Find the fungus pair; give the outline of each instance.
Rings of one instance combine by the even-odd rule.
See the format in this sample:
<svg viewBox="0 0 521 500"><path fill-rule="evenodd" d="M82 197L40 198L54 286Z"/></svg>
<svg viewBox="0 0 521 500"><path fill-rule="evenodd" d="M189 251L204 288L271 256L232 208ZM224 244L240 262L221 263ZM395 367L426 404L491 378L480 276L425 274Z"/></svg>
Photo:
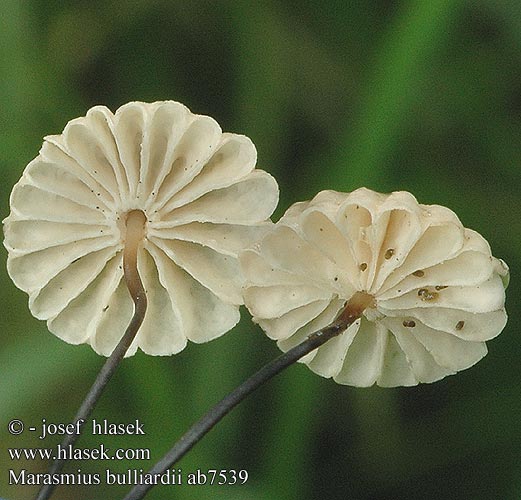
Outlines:
<svg viewBox="0 0 521 500"><path fill-rule="evenodd" d="M278 202L278 187L272 176L255 168L257 150L246 136L223 133L214 119L194 114L178 102L166 101L149 104L132 102L112 113L106 107L96 106L83 117L69 122L61 135L46 137L39 155L29 164L11 194L11 213L4 222L9 274L16 285L28 294L32 315L47 321L50 332L73 344L89 343L97 353L108 356L118 343L133 315L131 280L122 268L136 269L143 282L148 306L141 326L125 355L134 354L138 348L151 355L172 355L182 350L188 341L205 342L224 334L239 321L239 307L243 302L267 335L285 352L340 317L356 295L363 305L358 318L345 332L302 358L314 372L343 384L395 386L431 382L472 365L486 354L485 342L498 334L506 323L503 280L509 271L504 263L493 257L486 241L474 231L464 228L454 213L444 207L420 205L410 193L380 194L363 188L347 194L323 190L311 201L294 204L276 225L269 220Z"/></svg>

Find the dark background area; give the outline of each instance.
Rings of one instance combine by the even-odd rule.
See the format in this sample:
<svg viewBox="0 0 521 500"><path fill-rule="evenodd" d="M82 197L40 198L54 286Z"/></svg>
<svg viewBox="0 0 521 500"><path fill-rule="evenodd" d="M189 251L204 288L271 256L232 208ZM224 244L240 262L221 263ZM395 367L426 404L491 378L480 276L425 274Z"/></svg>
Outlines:
<svg viewBox="0 0 521 500"><path fill-rule="evenodd" d="M3 0L0 18L0 189L2 218L9 214L8 195L27 163L38 153L44 135L60 133L69 119L84 115L89 107L102 103L113 110L128 101L179 100L195 113L212 115L226 131L247 134L258 147L258 166L277 177L282 196L275 220L293 203L324 189L347 191L364 186L380 191L409 190L423 203L444 204L454 210L465 224L486 236L495 254L510 264L512 279L506 296L510 320L504 332L489 344L489 354L475 367L431 385L392 389L343 387L315 375L304 366L295 366L261 389L222 422L178 464L184 474L200 469L247 469L250 477L244 486L171 486L155 488L146 499L284 499L421 500L426 499L519 500L521 496L521 356L518 271L521 255L521 5L517 0L349 1L169 1L165 0L105 1ZM122 363L93 416L115 422L143 421L147 436L102 438L107 447L151 448L152 462L69 462L67 472L148 469L189 425L243 379L279 353L276 345L251 323L245 309L241 324L223 337L208 344L188 346L180 355L164 358L138 354ZM103 361L87 346L71 346L55 338L28 310L26 295L13 286L3 266L0 272L0 495L13 500L32 499L36 488L7 486L8 468L45 472L47 465L41 462L10 462L6 447L55 446L57 438L38 441L32 433L11 437L5 429L10 418L19 418L29 426L42 422L70 422ZM121 499L128 486L59 487L54 499ZM84 435L79 447L98 446L100 436Z"/></svg>

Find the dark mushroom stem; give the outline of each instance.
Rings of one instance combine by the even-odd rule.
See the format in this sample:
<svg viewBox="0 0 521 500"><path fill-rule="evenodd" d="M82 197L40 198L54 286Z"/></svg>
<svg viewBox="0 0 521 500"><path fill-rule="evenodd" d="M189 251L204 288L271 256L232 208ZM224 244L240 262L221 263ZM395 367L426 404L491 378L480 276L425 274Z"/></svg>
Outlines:
<svg viewBox="0 0 521 500"><path fill-rule="evenodd" d="M74 423L84 422L88 419L95 407L103 391L134 339L144 319L147 306L146 294L138 272L137 263L138 250L144 237L144 229L146 221L145 214L139 210L133 210L127 214L125 246L123 256L124 278L135 306L133 316L123 336L101 369L96 379L75 416ZM45 484L40 490L35 500L48 500L52 494L56 486L55 484ZM62 458L56 458L49 470L50 475L58 474L63 468L66 461ZM61 445L64 450L74 446L80 434L72 434L66 436Z"/></svg>
<svg viewBox="0 0 521 500"><path fill-rule="evenodd" d="M332 323L324 328L309 335L306 340L286 352L267 364L226 396L211 409L184 434L163 458L154 465L149 474L162 474L174 465L226 415L256 389L307 354L316 349L331 339L341 334L361 316L363 312L373 301L373 297L366 293L360 292L355 294ZM141 500L155 484L138 484L122 500Z"/></svg>

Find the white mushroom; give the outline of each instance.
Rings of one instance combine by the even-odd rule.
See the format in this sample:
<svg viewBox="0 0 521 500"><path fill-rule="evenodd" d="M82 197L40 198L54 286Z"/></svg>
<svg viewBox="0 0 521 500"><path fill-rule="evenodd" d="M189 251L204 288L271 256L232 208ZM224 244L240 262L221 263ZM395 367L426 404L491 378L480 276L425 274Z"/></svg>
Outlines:
<svg viewBox="0 0 521 500"><path fill-rule="evenodd" d="M375 383L382 386L414 385L420 382L431 382L471 366L487 353L485 342L499 334L506 323L504 284L509 272L505 264L492 256L488 243L477 233L464 227L453 212L445 207L420 205L407 191L385 195L362 188L348 194L331 191L322 191L313 200L292 205L270 234L257 245L241 254L240 259L246 282L244 293L246 306L270 338L277 340L280 348L285 351L303 341L310 333L326 326L342 313L347 302L355 296L365 309L362 316L341 335L329 341L302 359L315 372L343 384L369 386Z"/></svg>
<svg viewBox="0 0 521 500"><path fill-rule="evenodd" d="M27 167L10 198L11 212L4 222L5 246L8 251L8 271L15 284L29 295L29 306L34 316L47 321L49 330L65 341L75 344L88 343L100 354L110 355L132 317L133 306L123 275L123 251L131 240L138 250L138 268L148 296L148 308L142 327L126 355L132 355L138 347L149 354L166 355L181 351L188 341L203 342L219 337L238 322L242 280L237 259L238 252L261 237L271 224L268 220L278 202L278 188L274 179L264 171L255 169L256 149L246 136L224 133L212 118L193 114L178 102L166 101L153 103L130 102L113 113L102 105L90 109L86 116L69 122L61 135L46 137L39 154Z"/></svg>

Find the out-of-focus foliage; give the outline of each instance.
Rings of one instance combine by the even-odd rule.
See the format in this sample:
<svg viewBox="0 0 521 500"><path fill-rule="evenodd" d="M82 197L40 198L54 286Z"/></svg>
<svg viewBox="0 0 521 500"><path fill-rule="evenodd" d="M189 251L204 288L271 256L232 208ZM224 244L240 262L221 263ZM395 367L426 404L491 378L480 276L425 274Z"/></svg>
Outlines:
<svg viewBox="0 0 521 500"><path fill-rule="evenodd" d="M282 191L278 216L294 201L311 197L320 189L351 190L362 185L380 191L411 190L421 202L445 204L457 212L465 225L479 231L491 242L494 254L508 261L513 275L506 303L511 318L504 333L489 343L489 355L475 367L434 384L408 389L353 389L320 378L297 365L264 387L227 417L178 466L184 474L199 469L248 469L250 478L246 485L231 487L159 486L147 496L151 499L342 499L373 500L410 499L515 500L521 498L521 426L521 344L518 333L520 289L517 277L521 255L521 3L511 0L432 0L347 2L343 0L325 2L121 0L81 2L3 0L0 24L1 214L7 216L9 192L27 163L36 155L44 135L61 132L66 122L98 103L114 109L128 100L178 99L195 112L214 116L225 130L249 135L259 148L259 166L277 177ZM242 324L223 338L206 345L192 345L174 358L153 358L140 354L123 362L93 417L118 422L143 421L147 436L119 437L82 436L78 446L151 448L152 461L73 462L67 471L98 472L148 468L196 418L279 350L253 325L244 311ZM6 447L55 446L58 436L41 441L30 431L14 438L5 431L8 420L19 417L28 425L70 421L102 362L88 347L66 345L47 332L44 324L31 318L24 294L14 288L2 267L0 357L0 495L16 500L33 498L36 487L9 487L7 469L43 472L48 465L40 461L11 462ZM129 487L103 485L90 487L59 487L53 499L98 499L122 497Z"/></svg>

